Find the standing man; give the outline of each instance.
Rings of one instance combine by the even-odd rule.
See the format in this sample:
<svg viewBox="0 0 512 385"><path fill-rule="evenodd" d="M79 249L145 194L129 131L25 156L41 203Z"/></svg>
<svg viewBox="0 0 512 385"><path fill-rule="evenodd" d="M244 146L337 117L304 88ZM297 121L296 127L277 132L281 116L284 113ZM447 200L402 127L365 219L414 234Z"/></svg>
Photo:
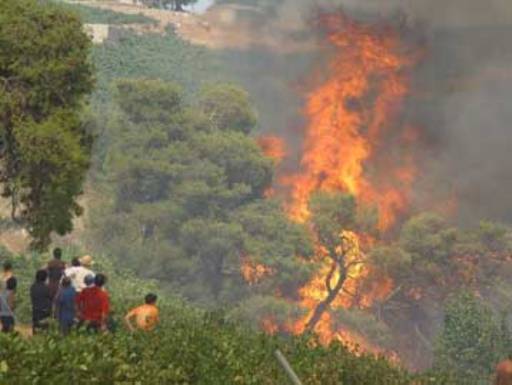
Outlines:
<svg viewBox="0 0 512 385"><path fill-rule="evenodd" d="M130 331L136 330L132 323L132 320L135 319L135 325L137 329L145 331L149 331L154 329L159 322L159 310L156 305L157 297L155 294L150 293L145 296L145 304L137 307L128 312L125 318L125 323Z"/></svg>
<svg viewBox="0 0 512 385"><path fill-rule="evenodd" d="M106 330L108 317L110 309L110 305L108 293L103 288L106 282L106 275L98 273L94 279L94 286L85 288L76 298L76 302L79 319L85 323L87 330L97 332L101 330Z"/></svg>
<svg viewBox="0 0 512 385"><path fill-rule="evenodd" d="M55 248L53 251L53 259L48 263L47 268L49 281L48 286L50 291L50 295L52 300L52 302L55 297L59 288L60 281L64 273L65 267L65 263L61 260L62 256L62 250L59 248Z"/></svg>
<svg viewBox="0 0 512 385"><path fill-rule="evenodd" d="M40 331L45 331L49 329L48 319L51 315L52 303L52 299L50 294L50 290L46 282L48 275L47 270L37 270L34 283L30 289L32 308L33 334L36 334Z"/></svg>
<svg viewBox="0 0 512 385"><path fill-rule="evenodd" d="M17 286L17 280L13 273L12 264L7 261L3 265L3 274L0 286L0 321L2 325L2 332L6 333L14 331L15 320L14 315L16 290Z"/></svg>
<svg viewBox="0 0 512 385"><path fill-rule="evenodd" d="M73 326L75 318L75 300L76 292L74 288L71 284L71 279L68 277L64 277L61 283L61 287L56 296L55 301L55 315L59 322L60 329L63 335L67 335L70 331Z"/></svg>
<svg viewBox="0 0 512 385"><path fill-rule="evenodd" d="M81 292L86 286L85 281L85 277L90 276L94 277L94 273L89 267L93 264L92 257L87 255L81 258L73 258L71 262L71 267L66 268L64 272L65 276L69 277L73 286L77 292Z"/></svg>

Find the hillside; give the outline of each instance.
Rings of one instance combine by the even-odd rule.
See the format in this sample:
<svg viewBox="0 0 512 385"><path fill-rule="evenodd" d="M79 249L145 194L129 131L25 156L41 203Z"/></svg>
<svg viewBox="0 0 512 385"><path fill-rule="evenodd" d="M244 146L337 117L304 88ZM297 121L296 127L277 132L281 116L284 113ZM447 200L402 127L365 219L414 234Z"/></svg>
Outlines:
<svg viewBox="0 0 512 385"><path fill-rule="evenodd" d="M0 336L0 383L75 383L279 384L287 381L273 354L282 349L305 384L384 385L487 385L512 343L511 318L512 226L504 213L485 215L487 209L505 204L477 200L480 209L470 211L467 199L506 184L506 177L478 187L477 173L460 176L471 184L451 184L452 162L446 162L447 150L474 139L454 132L450 146L442 140L458 110L445 111L442 103L473 88L455 90L449 82L438 88L456 70L462 77L486 74L475 60L471 69L463 63L471 54L457 47L477 33L479 51L489 38L502 38L507 28L489 34L471 30L443 31L429 35L406 15L352 11L336 7L310 8L306 1L220 0L202 15L157 9L164 3L146 0L147 7L111 1L80 2L9 0L0 16L0 112L2 171L0 238L3 258L12 260L19 279L18 336ZM116 322L149 291L159 294L163 323L153 334L128 334L121 325L113 335L29 336L30 310L27 293L35 271L47 262L45 250L63 246L67 262L75 255L94 255L96 271L106 272ZM499 49L488 51L499 57Z"/></svg>

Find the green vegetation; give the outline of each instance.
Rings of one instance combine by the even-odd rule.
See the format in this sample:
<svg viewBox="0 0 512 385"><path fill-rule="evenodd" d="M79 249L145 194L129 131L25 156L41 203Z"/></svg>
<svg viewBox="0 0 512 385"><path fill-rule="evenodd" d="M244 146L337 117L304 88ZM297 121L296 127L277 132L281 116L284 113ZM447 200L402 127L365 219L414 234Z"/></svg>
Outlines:
<svg viewBox="0 0 512 385"><path fill-rule="evenodd" d="M83 23L90 24L108 24L112 25L121 24L156 24L155 20L145 16L142 14L128 14L120 13L105 9L101 9L80 4L63 3L62 1L55 1L64 9L77 13Z"/></svg>
<svg viewBox="0 0 512 385"><path fill-rule="evenodd" d="M313 346L305 339L285 339L272 338L231 324L221 323L215 316L190 313L181 309L175 313L167 313L165 322L154 332L148 335L120 333L101 336L74 335L64 338L53 336L39 336L30 340L14 337L0 336L0 382L19 385L32 384L50 385L62 382L77 384L193 384L210 385L226 384L269 385L286 384L288 380L273 357L274 350L279 347L288 358L305 384L322 385L356 384L361 385L409 385L412 379L405 371L391 367L386 360L365 356L358 358L337 343L328 349ZM433 377L430 383L438 385L449 384Z"/></svg>
<svg viewBox="0 0 512 385"><path fill-rule="evenodd" d="M473 296L467 293L462 293L450 299L445 310L445 320L443 329L439 337L435 357L435 369L447 372L452 371L459 378L466 378L468 384L483 385L488 384L498 362L509 355L512 339L504 318L500 320L489 307Z"/></svg>
<svg viewBox="0 0 512 385"><path fill-rule="evenodd" d="M280 347L306 384L419 385L481 385L487 381L496 362L506 354L510 341L506 317L497 317L512 301L509 227L483 221L478 228L458 228L437 214L425 213L412 217L383 240L376 228L377 213L346 194L318 194L309 202L312 216L305 226L290 221L282 210L283 202L265 197L274 180L274 164L260 149L252 136L261 118L254 110L248 93L236 85L216 83L223 77L213 54L183 42L170 29L165 35L125 33L93 49L81 29L81 21L115 24L152 22L141 15L127 16L78 5L42 5L34 0L8 1L0 14L0 123L2 143L4 195L13 201L13 216L26 226L39 249L48 246L51 232L62 234L71 231L73 217L82 213L76 201L90 163L94 136L98 155L89 185L96 198L89 201L88 243L96 256L96 271L106 272L116 320L150 290L160 294L163 324L151 334L73 335L65 339L53 334L26 339L0 335L0 383L27 384L81 383L86 384L281 384L287 381L272 355ZM313 337L265 336L256 330L266 315L281 325L304 316L306 309L299 307L299 290L319 267L311 261L314 240L322 244L331 269L325 299L319 301L306 329L312 330L326 312L336 324L358 332L371 342L399 352L413 364L434 358L436 371L417 378L381 358L354 355L338 343L323 347ZM368 264L368 282L352 294L357 306L375 282L393 282L393 290L366 309L333 309L332 305L350 274L350 266ZM20 323L30 323L28 292L35 270L46 264L44 256L11 256L19 281L17 316ZM373 237L364 250L364 259L353 258L355 243L350 232L363 232ZM93 90L91 59L98 70L90 115L81 114L84 97ZM185 1L158 1L150 5L181 7ZM246 1L272 11L276 2ZM170 291L194 305L168 297ZM435 322L445 317L440 335ZM210 310L224 308L223 312L210 313L192 306ZM449 300L454 290L466 294ZM481 301L466 293L477 293ZM68 249L67 258L77 253ZM445 311L440 307L449 298ZM150 282L137 277L158 279Z"/></svg>
<svg viewBox="0 0 512 385"><path fill-rule="evenodd" d="M218 80L220 71L212 55L203 48L193 46L182 40L169 29L165 35L153 34L140 35L130 32L121 35L118 41L107 42L103 45L95 46L92 52L92 58L97 70L97 89L92 101L96 105L104 105L111 101L110 86L115 79L122 78L133 78L159 79L180 84L186 92L195 92L204 84Z"/></svg>
<svg viewBox="0 0 512 385"><path fill-rule="evenodd" d="M54 5L42 5L34 0L6 0L3 5L0 15L0 127L2 162L1 182L3 187L2 196L11 199L12 217L25 225L33 239L33 246L42 250L50 244L50 233L66 234L73 229L72 219L83 212L75 200L82 190L82 186L89 163L93 137L79 117L84 96L92 91L92 67L88 59L90 42L87 36L82 31L80 20L70 13Z"/></svg>
<svg viewBox="0 0 512 385"><path fill-rule="evenodd" d="M310 255L312 251L305 229L287 220L275 201L261 199L273 180L273 162L264 156L252 138L247 135L256 123L254 112L248 102L248 95L235 86L218 84L207 87L199 93L196 104L186 103L180 88L173 84L148 80L123 80L116 83L118 109L112 111L112 118L107 127L113 144L105 167L106 177L113 182L112 198L94 214L95 243L141 273L173 284L174 290L188 299L210 305L238 303L249 295L271 294L277 287L292 293L308 276L308 270L298 258ZM243 258L256 263L263 263L276 272L261 288L250 291L240 272ZM218 101L215 95L223 95Z"/></svg>
<svg viewBox="0 0 512 385"><path fill-rule="evenodd" d="M117 269L107 258L98 257L94 268L108 275L107 288L110 292L117 321L133 306L139 303L148 291L159 293L162 323L156 330L148 334L129 333L121 326L115 334L91 335L76 333L64 338L54 332L29 338L25 337L0 335L0 382L8 384L32 384L49 385L61 382L70 382L78 384L213 384L285 384L287 380L273 355L276 348L283 351L305 384L407 385L414 378L405 371L390 365L386 359L367 356L357 357L339 344L333 344L327 348L322 347L308 336L300 338L271 337L247 327L242 323L226 321L223 314L203 312L188 306L178 300L162 296L154 282L141 280L128 271ZM50 256L34 254L25 256L9 256L19 280L17 313L19 322L29 323L28 290L36 270L46 263ZM435 376L419 379L418 384L451 385L455 382L447 382ZM65 250L65 260L69 260L78 250Z"/></svg>

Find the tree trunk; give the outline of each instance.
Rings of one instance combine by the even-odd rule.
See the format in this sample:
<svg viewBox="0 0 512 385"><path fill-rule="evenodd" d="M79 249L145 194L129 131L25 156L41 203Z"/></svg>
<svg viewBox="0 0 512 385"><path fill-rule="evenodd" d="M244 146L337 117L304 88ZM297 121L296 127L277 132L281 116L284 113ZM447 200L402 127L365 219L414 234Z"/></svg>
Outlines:
<svg viewBox="0 0 512 385"><path fill-rule="evenodd" d="M339 279L333 289L332 287L331 289L329 281L332 274L329 274L326 281L326 287L328 291L328 294L326 298L318 304L312 316L308 322L305 328L306 332L311 332L313 331L323 315L330 307L332 303L336 298L340 292L346 279L347 273L346 269L344 267L337 263L337 267L340 271Z"/></svg>
<svg viewBox="0 0 512 385"><path fill-rule="evenodd" d="M175 0L175 8L174 10L178 12L182 12L184 11L183 8L183 0Z"/></svg>

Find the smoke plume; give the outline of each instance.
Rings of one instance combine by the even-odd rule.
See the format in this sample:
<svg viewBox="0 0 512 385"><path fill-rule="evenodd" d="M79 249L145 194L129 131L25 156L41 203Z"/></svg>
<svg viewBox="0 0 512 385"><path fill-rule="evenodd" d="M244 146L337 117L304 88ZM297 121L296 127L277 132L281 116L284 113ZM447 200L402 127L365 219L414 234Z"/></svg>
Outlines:
<svg viewBox="0 0 512 385"><path fill-rule="evenodd" d="M408 118L416 122L425 139L424 147L416 149L421 157L422 173L417 186L417 210L433 208L435 199L449 205L452 198L456 203L458 218L464 223L485 219L512 221L512 200L508 198L512 190L512 169L507 163L512 142L512 111L508 106L512 90L512 46L508 43L512 37L512 3L507 0L432 0L427 2L423 0L284 0L276 3L268 17L268 24L257 31L304 42L304 51L282 53L255 48L248 52L231 53L230 62L236 69L241 81L253 94L261 115L262 131L284 135L294 151L299 152L301 143L301 92L307 90L311 72L323 60L321 47L311 45L316 32L312 26L311 17L318 8L341 8L351 16L374 22L403 23L412 38L421 38L425 40L426 55L415 75L414 91L408 106Z"/></svg>

